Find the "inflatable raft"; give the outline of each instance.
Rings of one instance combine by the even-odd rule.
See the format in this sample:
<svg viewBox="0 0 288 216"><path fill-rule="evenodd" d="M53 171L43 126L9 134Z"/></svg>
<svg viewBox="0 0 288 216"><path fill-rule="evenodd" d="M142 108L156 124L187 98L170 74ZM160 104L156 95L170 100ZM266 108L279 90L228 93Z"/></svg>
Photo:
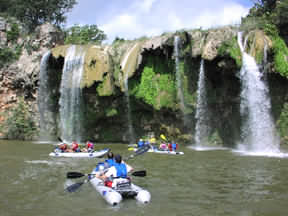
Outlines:
<svg viewBox="0 0 288 216"><path fill-rule="evenodd" d="M50 153L49 156L54 157L70 157L85 158L89 158L102 157L110 151L110 149L108 148L106 148L99 151L89 152L59 152L55 151Z"/></svg>

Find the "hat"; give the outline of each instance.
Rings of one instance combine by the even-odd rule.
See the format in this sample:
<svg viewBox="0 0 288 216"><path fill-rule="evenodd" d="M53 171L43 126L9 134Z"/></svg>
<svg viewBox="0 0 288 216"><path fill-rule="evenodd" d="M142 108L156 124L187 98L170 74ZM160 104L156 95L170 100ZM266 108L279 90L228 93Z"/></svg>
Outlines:
<svg viewBox="0 0 288 216"><path fill-rule="evenodd" d="M116 154L114 158L117 163L121 163L122 159L122 158L118 153L117 156Z"/></svg>

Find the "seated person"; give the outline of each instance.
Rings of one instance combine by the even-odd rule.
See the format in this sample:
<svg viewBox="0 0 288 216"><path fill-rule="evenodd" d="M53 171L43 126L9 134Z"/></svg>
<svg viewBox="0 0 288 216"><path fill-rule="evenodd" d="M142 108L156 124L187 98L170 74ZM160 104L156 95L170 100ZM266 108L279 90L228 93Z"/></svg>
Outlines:
<svg viewBox="0 0 288 216"><path fill-rule="evenodd" d="M172 149L172 151L176 151L176 150L178 146L176 143L177 142L172 141L171 147Z"/></svg>
<svg viewBox="0 0 288 216"><path fill-rule="evenodd" d="M172 151L172 144L170 143L168 143L168 147L169 151Z"/></svg>
<svg viewBox="0 0 288 216"><path fill-rule="evenodd" d="M114 158L115 162L113 166L111 166L105 174L101 174L97 175L96 176L104 181L106 186L111 187L115 187L118 182L121 181L131 181L127 178L128 173L133 170L133 168L127 164L122 161L122 157L120 155L116 155Z"/></svg>
<svg viewBox="0 0 288 216"><path fill-rule="evenodd" d="M79 145L77 142L73 141L70 149L66 150L69 152L81 152Z"/></svg>
<svg viewBox="0 0 288 216"><path fill-rule="evenodd" d="M94 151L94 144L92 142L88 141L86 143L86 147L82 149L82 152L89 152L89 153Z"/></svg>
<svg viewBox="0 0 288 216"><path fill-rule="evenodd" d="M167 150L167 145L165 143L161 143L159 147L160 150Z"/></svg>
<svg viewBox="0 0 288 216"><path fill-rule="evenodd" d="M144 146L144 142L143 139L141 139L138 141L137 148L140 148Z"/></svg>
<svg viewBox="0 0 288 216"><path fill-rule="evenodd" d="M106 158L105 162L101 162L97 163L97 164L93 171L95 172L99 172L98 171L103 173L104 172L109 168L114 165L115 161L114 160L114 156L113 152L108 152L107 156L107 160Z"/></svg>
<svg viewBox="0 0 288 216"><path fill-rule="evenodd" d="M61 143L56 147L55 152L61 152L62 153L67 151L68 147L69 146L65 143Z"/></svg>

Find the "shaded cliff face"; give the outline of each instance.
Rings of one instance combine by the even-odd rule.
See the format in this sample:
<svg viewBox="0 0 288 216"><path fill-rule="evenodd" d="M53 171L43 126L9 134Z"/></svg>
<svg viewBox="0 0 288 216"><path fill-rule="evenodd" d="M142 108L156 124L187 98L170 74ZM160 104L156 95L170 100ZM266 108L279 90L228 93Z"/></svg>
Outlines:
<svg viewBox="0 0 288 216"><path fill-rule="evenodd" d="M85 50L84 72L81 83L83 102L82 113L84 118L83 133L82 137L99 142L128 142L129 136L128 131L127 106L125 96L124 81L128 79L131 114L131 120L136 139L152 131L157 135L162 133L181 142L193 143L196 123L197 83L199 77L200 63L204 58L207 99L207 108L210 114L209 123L212 129L210 137L218 137L216 141L225 146L234 146L240 138L240 81L238 76L242 63L242 57L237 42L237 30L229 27L225 27L206 31L199 30L185 31L158 36L153 38L130 41L118 41L109 46L82 46ZM273 68L273 53L271 49L271 40L261 32L257 31L248 33L247 45L246 49L255 56L258 62L262 64L264 57L264 47L267 43L268 81L272 99L272 109L275 119L279 119L283 115L282 111L287 97L287 80L277 74ZM50 103L48 108L50 133L54 136L59 135L59 105L61 76L68 45L54 47L48 62L48 72L49 76L48 83L50 91ZM181 79L181 87L177 86L176 68L174 39L175 35L179 36L178 75ZM179 99L176 95L180 87L183 94L185 108L181 109ZM34 93L37 98L37 90L33 88Z"/></svg>

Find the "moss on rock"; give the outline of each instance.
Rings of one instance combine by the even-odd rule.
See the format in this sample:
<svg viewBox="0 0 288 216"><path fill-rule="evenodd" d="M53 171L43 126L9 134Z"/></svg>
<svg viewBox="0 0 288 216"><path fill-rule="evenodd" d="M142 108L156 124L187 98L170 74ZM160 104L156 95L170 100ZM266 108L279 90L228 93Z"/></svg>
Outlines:
<svg viewBox="0 0 288 216"><path fill-rule="evenodd" d="M242 65L242 56L240 48L238 45L237 39L238 38L234 37L229 40L225 41L224 41L218 49L218 55L223 57L228 56L235 60L236 64L240 69Z"/></svg>

